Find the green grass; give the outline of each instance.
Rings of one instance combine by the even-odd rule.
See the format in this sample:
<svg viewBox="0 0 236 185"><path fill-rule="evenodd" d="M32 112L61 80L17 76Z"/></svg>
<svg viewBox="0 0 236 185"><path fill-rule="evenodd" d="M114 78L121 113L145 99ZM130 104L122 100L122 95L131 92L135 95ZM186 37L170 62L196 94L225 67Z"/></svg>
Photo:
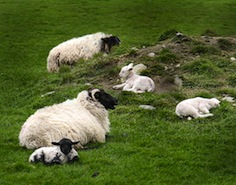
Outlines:
<svg viewBox="0 0 236 185"><path fill-rule="evenodd" d="M113 184L150 184L171 185L175 184L228 185L236 184L236 123L235 108L232 104L225 102L218 108L212 111L216 115L211 118L188 121L179 119L174 113L175 107L178 102L186 98L195 96L216 97L221 98L223 93L236 97L236 83L235 64L210 47L196 45L193 49L194 54L200 54L200 58L186 61L169 50L164 50L154 58L142 57L139 62L143 62L149 67L145 74L153 77L157 75L170 76L175 73L185 80L182 88L172 92L136 94L111 90L121 66L120 56L129 53L136 56L135 52L130 52L130 48L155 45L159 42L159 38L166 37L163 33L170 33L167 38L172 36L170 30L176 30L190 36L199 36L206 32L219 36L235 36L236 25L234 17L236 17L236 4L234 0L202 0L194 1L148 0L128 1L114 0L102 1L98 0L84 1L65 0L61 1L49 0L0 0L0 138L0 165L0 184L4 185L47 184L53 185L68 184ZM82 90L89 88L85 83L89 82L104 89L119 98L119 106L114 110L110 111L111 131L110 136L105 144L94 144L100 146L99 149L79 151L80 159L78 163L55 166L45 166L41 164L29 164L28 159L32 151L21 148L18 143L18 135L25 120L39 108L61 102L74 97ZM58 74L49 74L46 70L46 58L50 49L59 43L68 39L97 31L101 31L118 36L122 42L121 46L114 48L112 54L105 58L98 54L94 59L79 62L72 70L67 67L63 67ZM235 46L225 40L218 40L219 49L234 52ZM165 65L176 64L182 62L180 67L174 71L165 71ZM149 111L138 108L139 104L149 104L155 106L155 110ZM132 62L133 58L127 58L123 63L127 63ZM56 92L45 97L40 96L52 91Z"/></svg>

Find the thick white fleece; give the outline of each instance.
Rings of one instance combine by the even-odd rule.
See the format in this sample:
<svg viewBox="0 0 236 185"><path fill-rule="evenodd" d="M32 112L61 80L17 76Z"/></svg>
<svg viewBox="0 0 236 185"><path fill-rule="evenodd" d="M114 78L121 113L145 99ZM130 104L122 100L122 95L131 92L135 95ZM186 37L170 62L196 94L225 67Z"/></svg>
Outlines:
<svg viewBox="0 0 236 185"><path fill-rule="evenodd" d="M52 146L51 142L60 140L63 138L67 138L73 141L79 141L81 142L74 147L79 148L91 141L105 142L105 136L109 129L110 123L108 117L108 112L105 108L100 102L92 100L87 91L83 91L78 94L77 98L72 100L68 100L62 103L42 108L38 110L26 120L21 129L19 136L20 145L30 149L38 148L44 146Z"/></svg>

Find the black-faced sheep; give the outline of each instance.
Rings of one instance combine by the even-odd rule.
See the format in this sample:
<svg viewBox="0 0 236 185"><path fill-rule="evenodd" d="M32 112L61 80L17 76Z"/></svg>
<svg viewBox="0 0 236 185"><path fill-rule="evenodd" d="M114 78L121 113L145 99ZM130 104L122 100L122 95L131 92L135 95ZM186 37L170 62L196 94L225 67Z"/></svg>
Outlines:
<svg viewBox="0 0 236 185"><path fill-rule="evenodd" d="M38 163L36 162L41 162L45 164L59 164L70 163L76 161L78 161L79 157L77 152L73 147L72 149L72 145L78 144L80 142L72 142L70 139L64 138L57 142L52 142L53 145L57 145L55 146L47 147L43 147L39 148L33 152L29 158L29 162Z"/></svg>
<svg viewBox="0 0 236 185"><path fill-rule="evenodd" d="M175 112L177 116L182 117L180 118L187 117L189 121L190 119L191 121L191 117L196 118L201 118L213 116L213 114L209 111L210 109L218 107L220 105L220 101L218 99L214 98L207 99L209 98L195 97L197 98L193 98L184 100L177 104Z"/></svg>
<svg viewBox="0 0 236 185"><path fill-rule="evenodd" d="M62 43L58 45L51 49L47 58L47 68L48 72L57 72L59 69L61 65L65 64L72 65L80 59L84 59L85 60L90 58L95 54L101 52L108 53L110 52L112 47L120 44L120 40L118 37L107 34L100 32L96 33L82 36L77 38L73 38Z"/></svg>
<svg viewBox="0 0 236 185"><path fill-rule="evenodd" d="M124 91L131 91L135 93L153 92L155 88L155 84L153 80L150 78L146 76L141 76L137 74L134 73L133 68L133 63L131 63L128 65L123 67L120 72L119 75L119 77L125 80L125 82L121 84L113 86L113 89L121 89Z"/></svg>
<svg viewBox="0 0 236 185"><path fill-rule="evenodd" d="M96 89L92 89L94 90L80 92L76 98L72 100L68 100L62 103L42 108L38 110L26 120L26 121L23 125L19 135L19 141L21 146L31 149L38 148L44 146L51 146L53 141L58 141L65 137L70 139L73 141L79 141L81 142L74 147L79 148L91 141L98 142L105 142L106 135L110 129L110 122L108 117L108 113L107 109L115 109L115 105L117 105L117 99L108 94L104 90Z"/></svg>

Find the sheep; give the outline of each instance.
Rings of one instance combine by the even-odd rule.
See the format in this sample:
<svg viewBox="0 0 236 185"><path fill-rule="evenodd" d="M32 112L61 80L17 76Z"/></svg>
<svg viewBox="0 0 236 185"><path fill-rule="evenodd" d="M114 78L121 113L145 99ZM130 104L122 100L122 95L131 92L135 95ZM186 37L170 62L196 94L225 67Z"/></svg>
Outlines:
<svg viewBox="0 0 236 185"><path fill-rule="evenodd" d="M188 120L191 120L192 116L194 118L203 118L213 116L213 115L209 110L216 107L220 106L220 102L218 99L214 98L208 99L209 98L195 97L197 98L192 98L184 100L177 104L175 112L177 116L178 116L181 118L187 117Z"/></svg>
<svg viewBox="0 0 236 185"><path fill-rule="evenodd" d="M110 131L110 122L108 116L108 109L114 109L117 104L118 100L105 92L104 90L100 89L92 89L90 90L84 90L78 94L77 98L70 100L68 100L62 103L49 106L37 110L34 114L30 116L22 126L21 130L19 134L19 142L21 146L29 149L33 149L38 148L44 146L51 146L53 141L57 141L65 137L72 140L81 142L75 146L76 149L83 148L83 144L84 145L91 141L104 143L106 138L106 134Z"/></svg>
<svg viewBox="0 0 236 185"><path fill-rule="evenodd" d="M80 141L74 142L73 143L70 139L64 138L57 142L52 142L53 146L54 145L56 146L44 147L39 148L32 153L29 158L29 162L35 163L39 162L43 162L45 164L63 164L68 162L69 163L76 161L79 159L77 151L73 148L72 149L72 145L78 144L79 142Z"/></svg>
<svg viewBox="0 0 236 185"><path fill-rule="evenodd" d="M47 68L48 72L58 72L61 65L65 64L70 65L72 65L80 59L82 59L86 60L90 58L95 54L100 52L109 53L110 53L112 47L120 44L120 40L118 37L107 34L101 32L97 32L99 33L90 34L82 36L77 38L73 38L62 43L58 45L51 49L47 58Z"/></svg>
<svg viewBox="0 0 236 185"><path fill-rule="evenodd" d="M153 92L155 88L155 84L153 80L149 77L145 76L141 76L137 74L134 73L133 68L133 63L131 63L128 65L123 67L120 72L119 75L120 78L125 79L125 82L121 84L113 86L113 89L121 89L121 87L123 91L131 91L135 93Z"/></svg>

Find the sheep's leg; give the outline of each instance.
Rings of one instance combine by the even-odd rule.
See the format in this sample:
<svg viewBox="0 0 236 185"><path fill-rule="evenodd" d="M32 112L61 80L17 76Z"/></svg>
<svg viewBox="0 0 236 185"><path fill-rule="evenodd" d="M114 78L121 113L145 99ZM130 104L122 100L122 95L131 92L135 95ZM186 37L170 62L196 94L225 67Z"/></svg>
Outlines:
<svg viewBox="0 0 236 185"><path fill-rule="evenodd" d="M199 112L200 112L204 114L209 114L211 112L204 106L199 106Z"/></svg>
<svg viewBox="0 0 236 185"><path fill-rule="evenodd" d="M126 84L124 83L122 84L116 85L111 88L115 89L119 89L123 88Z"/></svg>

